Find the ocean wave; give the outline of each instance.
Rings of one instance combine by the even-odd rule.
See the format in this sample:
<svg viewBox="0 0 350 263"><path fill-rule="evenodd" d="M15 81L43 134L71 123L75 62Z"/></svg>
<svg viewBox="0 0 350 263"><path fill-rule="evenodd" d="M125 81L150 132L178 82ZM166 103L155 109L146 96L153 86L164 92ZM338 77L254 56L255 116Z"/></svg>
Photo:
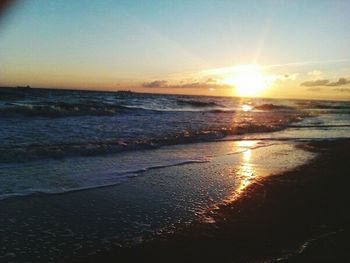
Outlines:
<svg viewBox="0 0 350 263"><path fill-rule="evenodd" d="M214 113L234 113L237 111L230 109L210 109L212 110L208 110L207 112Z"/></svg>
<svg viewBox="0 0 350 263"><path fill-rule="evenodd" d="M254 106L254 109L267 111L280 110L294 110L294 108L287 106L283 105L271 104L264 104L260 105Z"/></svg>
<svg viewBox="0 0 350 263"><path fill-rule="evenodd" d="M341 110L350 110L350 106L338 105L329 105L321 104L317 104L313 106L314 108L319 109L326 109Z"/></svg>
<svg viewBox="0 0 350 263"><path fill-rule="evenodd" d="M181 112L210 113L232 113L236 112L236 110L228 108L217 107L213 108L206 107L200 108L192 107L194 108L189 107L177 108L163 108L155 107L153 108L141 106L125 106L126 108L133 109L137 109L142 111L142 110L156 113L160 113L167 112L167 113L174 112Z"/></svg>
<svg viewBox="0 0 350 263"><path fill-rule="evenodd" d="M188 106L197 108L214 107L224 107L224 106L215 102L211 101L207 101L193 100L189 100L177 99L177 104L181 106Z"/></svg>
<svg viewBox="0 0 350 263"><path fill-rule="evenodd" d="M340 102L342 103L336 102L328 102L324 103L314 102L300 102L296 104L305 109L315 109L334 110L350 110L350 106L348 103Z"/></svg>
<svg viewBox="0 0 350 263"><path fill-rule="evenodd" d="M123 113L129 113L132 111L140 111L152 113L173 112L190 112L188 111L219 113L234 112L234 110L223 108L212 109L207 106L200 107L196 105L193 109L189 108L166 108L164 109L156 107L152 107L145 105L124 105L109 104L97 102L71 103L57 102L55 103L28 104L22 103L8 103L6 107L0 108L0 117L41 117L58 118L63 117L86 116L105 116ZM208 103L207 105L212 105Z"/></svg>
<svg viewBox="0 0 350 263"><path fill-rule="evenodd" d="M125 151L156 148L162 146L168 145L183 144L218 140L230 135L238 135L256 133L261 133L277 131L284 129L294 122L302 120L302 116L298 114L294 114L287 117L284 115L269 121L268 123L255 123L249 122L232 124L227 126L206 128L195 130L189 129L174 133L148 139L113 139L103 140L102 137L99 141L76 143L46 144L16 145L0 146L0 163L24 162L47 158L52 159L62 159L74 156L92 156L112 154Z"/></svg>
<svg viewBox="0 0 350 263"><path fill-rule="evenodd" d="M18 116L27 117L52 117L50 118L59 117L75 116L92 115L112 115L129 109L130 108L120 105L116 105L97 103L93 102L75 103L55 102L53 103L32 104L18 103L9 103L7 107L0 108L0 117L14 117Z"/></svg>
<svg viewBox="0 0 350 263"><path fill-rule="evenodd" d="M64 187L56 185L59 184L56 182L52 185L48 185L40 187L35 187L35 181L33 187L20 189L14 189L10 190L8 186L5 191L0 191L0 200L4 200L4 199L35 195L36 196L45 195L62 194L67 193L107 187L113 186L121 183L123 179L137 176L147 171L152 170L170 167L179 166L196 163L203 163L210 162L211 159L208 157L203 157L201 158L190 159L184 160L176 160L176 159L159 164L155 164L147 166L137 169L129 169L122 172L117 173L105 174L96 178L95 180L87 182L83 182L77 186L66 186Z"/></svg>

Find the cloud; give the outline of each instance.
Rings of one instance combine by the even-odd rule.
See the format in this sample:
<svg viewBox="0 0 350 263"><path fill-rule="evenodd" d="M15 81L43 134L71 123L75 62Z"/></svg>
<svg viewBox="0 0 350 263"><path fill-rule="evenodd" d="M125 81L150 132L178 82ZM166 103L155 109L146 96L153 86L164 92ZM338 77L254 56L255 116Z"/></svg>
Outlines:
<svg viewBox="0 0 350 263"><path fill-rule="evenodd" d="M149 82L145 82L141 85L146 88L167 88L184 89L199 88L203 88L211 90L211 91L221 87L228 87L228 85L220 84L218 84L216 80L213 78L208 78L208 79L202 82L201 81L187 82L179 82L179 84L169 84L169 82L165 80L158 80Z"/></svg>
<svg viewBox="0 0 350 263"><path fill-rule="evenodd" d="M279 76L279 79L282 80L296 80L298 78L299 74L298 73L294 73L288 74L289 73Z"/></svg>
<svg viewBox="0 0 350 263"><path fill-rule="evenodd" d="M337 88L333 90L336 90L334 91L345 92L350 92L350 89L348 88Z"/></svg>
<svg viewBox="0 0 350 263"><path fill-rule="evenodd" d="M217 83L217 80L216 79L211 77L210 79L209 77L206 81L206 83Z"/></svg>
<svg viewBox="0 0 350 263"><path fill-rule="evenodd" d="M330 82L330 80L324 79L314 80L310 81L306 81L302 83L301 82L301 86L313 87L318 86L325 86L334 87L339 86L346 85L350 83L350 79L343 78L339 78L338 81Z"/></svg>
<svg viewBox="0 0 350 263"><path fill-rule="evenodd" d="M324 79L322 80L306 81L302 83L301 82L301 86L313 87L316 86L326 86L329 82L329 80Z"/></svg>
<svg viewBox="0 0 350 263"><path fill-rule="evenodd" d="M167 82L166 80L155 80L157 81L146 82L142 84L143 87L150 88L160 88L166 86Z"/></svg>
<svg viewBox="0 0 350 263"><path fill-rule="evenodd" d="M340 86L345 85L350 83L350 79L343 78L339 78L339 80L335 82L331 82L326 85L328 86Z"/></svg>
<svg viewBox="0 0 350 263"><path fill-rule="evenodd" d="M188 83L176 85L169 85L170 88L209 88L207 89L214 88L219 86L221 86L214 83L200 82L191 82L193 83Z"/></svg>

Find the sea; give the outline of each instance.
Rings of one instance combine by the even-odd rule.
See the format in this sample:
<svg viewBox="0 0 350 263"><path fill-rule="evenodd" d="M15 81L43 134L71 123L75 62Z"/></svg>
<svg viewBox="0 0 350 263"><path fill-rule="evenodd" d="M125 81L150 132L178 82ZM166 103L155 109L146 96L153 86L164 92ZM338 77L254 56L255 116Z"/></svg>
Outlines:
<svg viewBox="0 0 350 263"><path fill-rule="evenodd" d="M146 240L162 237L194 222L213 223L215 211L220 204L233 201L252 183L263 177L281 173L299 167L315 158L317 154L302 147L306 142L318 140L333 140L350 137L350 101L328 101L194 96L177 95L145 94L129 92L108 92L22 88L0 88L0 262L60 262L105 252L119 247L132 246Z"/></svg>
<svg viewBox="0 0 350 263"><path fill-rule="evenodd" d="M309 140L346 138L350 136L350 101L327 101L249 98L195 96L148 94L125 92L108 92L20 88L0 88L0 199L39 193L53 194L117 184L146 170L195 162L208 162L208 157L193 151L178 153L160 154L155 150L177 145L226 140Z"/></svg>

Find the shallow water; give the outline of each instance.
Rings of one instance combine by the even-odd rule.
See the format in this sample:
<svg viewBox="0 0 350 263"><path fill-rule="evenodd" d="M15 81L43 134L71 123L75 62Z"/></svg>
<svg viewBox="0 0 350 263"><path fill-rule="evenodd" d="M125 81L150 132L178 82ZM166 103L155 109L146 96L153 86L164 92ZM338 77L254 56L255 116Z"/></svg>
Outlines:
<svg viewBox="0 0 350 263"><path fill-rule="evenodd" d="M137 149L147 149L167 145L211 140L232 134L278 130L284 128L292 122L301 119L304 115L302 111L291 108L283 108L263 110L253 110L254 104L256 107L272 101L256 100L247 101L252 107L252 111L243 111L241 107L245 102L234 98L220 98L185 96L141 94L125 94L101 92L62 91L42 90L18 91L11 89L8 96L0 96L0 139L2 143L0 149L0 162L4 163L15 162L23 162L46 159L58 159L73 156L93 156ZM284 104L291 103L285 100Z"/></svg>
<svg viewBox="0 0 350 263"><path fill-rule="evenodd" d="M187 150L181 154L171 154L172 148L166 149L170 145L175 145L220 140L257 139L280 140L292 140L349 137L350 107L349 102L334 102L287 100L246 99L215 97L185 96L124 93L51 90L35 89L24 90L18 89L0 89L0 199L20 195L26 195L37 192L57 193L118 183L131 175L137 175L139 171L159 167L206 161L206 156Z"/></svg>
<svg viewBox="0 0 350 263"><path fill-rule="evenodd" d="M167 150L158 149L163 157L174 155L200 153L210 159L206 162L172 166L139 172L138 176L125 180L114 186L107 187L56 195L43 195L3 200L0 207L1 216L0 221L2 227L1 232L3 237L1 247L8 253L14 253L17 259L35 258L39 254L41 258L55 260L75 255L93 253L102 249L110 249L117 246L140 242L145 235L172 231L177 224L185 224L197 219L201 220L207 210L216 204L230 199L245 188L254 180L260 177L282 172L293 168L313 158L312 154L295 147L294 143L289 144L263 141L237 141L231 142L202 143L190 145L170 146Z"/></svg>

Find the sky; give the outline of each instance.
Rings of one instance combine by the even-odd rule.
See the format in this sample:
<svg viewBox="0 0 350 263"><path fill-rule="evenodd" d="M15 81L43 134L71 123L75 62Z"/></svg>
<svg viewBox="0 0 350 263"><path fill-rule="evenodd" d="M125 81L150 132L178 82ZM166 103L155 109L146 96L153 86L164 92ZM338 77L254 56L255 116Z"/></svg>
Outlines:
<svg viewBox="0 0 350 263"><path fill-rule="evenodd" d="M287 98L350 99L350 1L296 0L235 0L165 0L101 1L85 0L24 0L16 2L0 15L0 86L29 85L33 87L90 89L101 90L130 90L144 92L236 96L255 96Z"/></svg>

